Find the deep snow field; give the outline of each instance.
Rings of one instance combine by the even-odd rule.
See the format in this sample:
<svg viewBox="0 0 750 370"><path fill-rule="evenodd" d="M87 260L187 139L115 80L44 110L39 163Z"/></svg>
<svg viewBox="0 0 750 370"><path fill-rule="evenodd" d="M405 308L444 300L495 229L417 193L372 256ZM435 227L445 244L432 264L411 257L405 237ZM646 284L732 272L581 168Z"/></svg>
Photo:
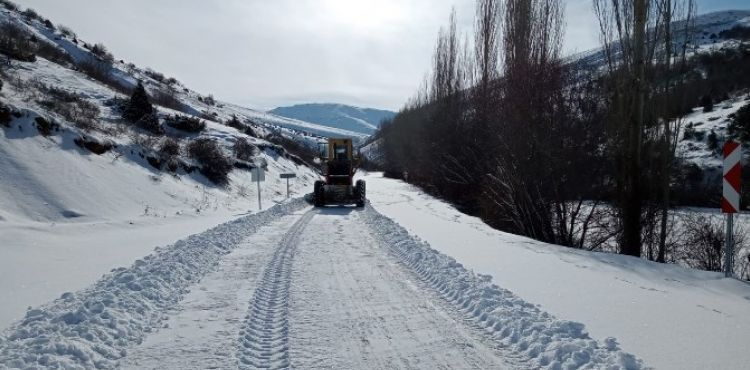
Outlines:
<svg viewBox="0 0 750 370"><path fill-rule="evenodd" d="M422 192L417 188L403 182L384 178L378 173L372 173L365 177L368 182L368 196L374 208L395 221L442 253L452 257L474 272L492 276L493 282L559 318L582 322L594 338L615 337L623 349L642 358L647 365L659 369L745 369L750 360L747 344L750 338L750 283L724 278L723 274L695 270L612 254L580 251L547 244L492 229L478 219L462 214L451 206ZM744 214L742 222L750 225L750 219Z"/></svg>

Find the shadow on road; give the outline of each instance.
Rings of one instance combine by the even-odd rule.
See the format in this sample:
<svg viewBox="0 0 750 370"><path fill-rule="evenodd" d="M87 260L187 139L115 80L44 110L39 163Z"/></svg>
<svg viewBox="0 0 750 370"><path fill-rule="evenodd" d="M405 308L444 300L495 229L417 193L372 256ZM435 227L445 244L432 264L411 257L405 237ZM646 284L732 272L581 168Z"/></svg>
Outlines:
<svg viewBox="0 0 750 370"><path fill-rule="evenodd" d="M347 215L355 211L361 211L363 208L358 208L354 206L325 206L317 208L319 214L330 215L340 215L342 216Z"/></svg>

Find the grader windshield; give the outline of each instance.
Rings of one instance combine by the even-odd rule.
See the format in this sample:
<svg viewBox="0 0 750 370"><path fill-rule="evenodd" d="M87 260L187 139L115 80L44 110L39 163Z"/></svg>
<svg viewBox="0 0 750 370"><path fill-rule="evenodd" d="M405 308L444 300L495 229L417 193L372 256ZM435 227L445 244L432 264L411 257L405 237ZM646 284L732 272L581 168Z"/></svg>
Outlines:
<svg viewBox="0 0 750 370"><path fill-rule="evenodd" d="M336 161L347 160L351 160L353 156L352 149L352 143L351 139L329 139L329 143L326 144L327 148L327 159Z"/></svg>

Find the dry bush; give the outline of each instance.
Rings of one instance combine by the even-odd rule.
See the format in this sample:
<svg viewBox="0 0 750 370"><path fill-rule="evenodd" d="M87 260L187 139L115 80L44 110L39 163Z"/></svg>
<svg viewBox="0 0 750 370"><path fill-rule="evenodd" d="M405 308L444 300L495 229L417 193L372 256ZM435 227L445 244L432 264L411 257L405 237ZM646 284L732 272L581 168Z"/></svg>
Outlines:
<svg viewBox="0 0 750 370"><path fill-rule="evenodd" d="M252 137L259 137L255 131L251 126L246 123L241 122L236 115L232 115L232 118L225 123L226 126L232 127L245 134Z"/></svg>
<svg viewBox="0 0 750 370"><path fill-rule="evenodd" d="M22 15L28 19L31 20L40 19L39 15L35 10L31 8L28 8L22 12Z"/></svg>
<svg viewBox="0 0 750 370"><path fill-rule="evenodd" d="M61 35L62 35L71 39L73 39L77 38L77 36L75 32L70 28L64 25L60 24L58 24L57 28Z"/></svg>
<svg viewBox="0 0 750 370"><path fill-rule="evenodd" d="M18 8L17 4L13 3L12 1L6 0L0 0L0 4L2 4L7 10L14 11L18 10Z"/></svg>
<svg viewBox="0 0 750 370"><path fill-rule="evenodd" d="M166 137L160 143L158 152L162 163L166 165L167 169L172 172L176 172L179 167L180 143L176 140L172 138Z"/></svg>
<svg viewBox="0 0 750 370"><path fill-rule="evenodd" d="M40 82L31 82L30 84L35 87L44 94L45 98L37 102L50 111L58 114L78 127L87 131L97 128L100 111L97 105L83 98L79 95L62 89L46 85Z"/></svg>
<svg viewBox="0 0 750 370"><path fill-rule="evenodd" d="M46 119L42 117L35 117L35 124L38 131L41 135L46 137L51 135L53 131L59 130L59 125L53 121Z"/></svg>
<svg viewBox="0 0 750 370"><path fill-rule="evenodd" d="M7 55L10 58L27 62L34 62L36 59L35 53L36 47L35 43L31 42L31 34L23 27L11 21L5 21L0 24L0 53Z"/></svg>
<svg viewBox="0 0 750 370"><path fill-rule="evenodd" d="M99 59L111 64L114 60L114 57L103 44L99 43L97 43L91 48L90 52L99 58Z"/></svg>
<svg viewBox="0 0 750 370"><path fill-rule="evenodd" d="M714 215L691 212L685 214L681 217L683 241L681 250L676 251L678 260L693 268L709 271L722 271L724 266L725 232L723 219ZM743 263L736 260L747 247L743 227L734 228L735 262ZM734 269L739 266L735 263Z"/></svg>
<svg viewBox="0 0 750 370"><path fill-rule="evenodd" d="M63 50L55 45L45 41L39 41L37 44L37 49L36 54L48 60L58 64L66 67L72 65L73 59Z"/></svg>
<svg viewBox="0 0 750 370"><path fill-rule="evenodd" d="M164 128L161 124L158 116L155 112L151 114L148 114L142 117L137 121L135 123L136 126L147 131L152 134L157 135L163 135L165 132Z"/></svg>
<svg viewBox="0 0 750 370"><path fill-rule="evenodd" d="M193 133L197 133L202 131L206 128L206 123L200 119L196 117L180 115L173 115L165 117L165 122L167 126L183 131Z"/></svg>
<svg viewBox="0 0 750 370"><path fill-rule="evenodd" d="M187 146L188 155L195 160L201 165L200 172L207 178L214 183L221 186L227 185L229 181L229 174L233 168L229 158L227 158L215 140L204 138L200 138L189 143Z"/></svg>
<svg viewBox="0 0 750 370"><path fill-rule="evenodd" d="M144 72L145 75L159 82L164 82L165 78L165 76L161 73L153 70L149 68L147 68Z"/></svg>
<svg viewBox="0 0 750 370"><path fill-rule="evenodd" d="M157 136L148 134L144 134L136 131L131 131L129 136L130 136L131 143L135 146L139 147L149 153L156 152L158 148L161 138Z"/></svg>
<svg viewBox="0 0 750 370"><path fill-rule="evenodd" d="M79 62L77 66L79 70L91 78L100 82L118 92L128 95L132 93L131 89L113 76L112 76L111 71L112 67L111 63L104 60L101 60L93 56L92 56L86 60Z"/></svg>
<svg viewBox="0 0 750 370"><path fill-rule="evenodd" d="M13 119L12 110L1 102L0 103L0 126L9 127Z"/></svg>
<svg viewBox="0 0 750 370"><path fill-rule="evenodd" d="M236 138L233 147L233 153L236 158L240 160L246 161L250 161L256 155L258 151L257 147L249 143L248 139L242 138Z"/></svg>
<svg viewBox="0 0 750 370"><path fill-rule="evenodd" d="M111 150L115 145L110 141L102 141L98 139L84 136L74 139L74 143L81 148L86 149L95 154L101 155Z"/></svg>
<svg viewBox="0 0 750 370"><path fill-rule="evenodd" d="M185 107L183 103L177 98L175 92L171 90L166 91L159 89L151 94L151 99L152 103L160 106L178 111L184 111Z"/></svg>

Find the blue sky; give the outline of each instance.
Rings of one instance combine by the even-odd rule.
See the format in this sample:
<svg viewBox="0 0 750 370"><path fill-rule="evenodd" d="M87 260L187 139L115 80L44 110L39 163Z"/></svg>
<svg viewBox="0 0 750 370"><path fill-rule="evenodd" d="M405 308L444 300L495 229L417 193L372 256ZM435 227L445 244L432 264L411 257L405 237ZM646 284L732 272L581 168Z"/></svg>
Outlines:
<svg viewBox="0 0 750 370"><path fill-rule="evenodd" d="M192 0L16 0L19 5L33 8L56 23L62 23L74 29L86 41L104 43L118 58L160 71L203 93L213 93L217 98L259 109L306 102L333 102L397 110L416 90L429 68L432 50L438 29L445 23L452 7L456 8L460 25L466 33L472 29L474 0L226 0L218 1ZM566 4L567 25L564 50L566 54L595 48L599 40L590 0L568 0ZM749 0L698 0L700 13L718 10L750 8Z"/></svg>

